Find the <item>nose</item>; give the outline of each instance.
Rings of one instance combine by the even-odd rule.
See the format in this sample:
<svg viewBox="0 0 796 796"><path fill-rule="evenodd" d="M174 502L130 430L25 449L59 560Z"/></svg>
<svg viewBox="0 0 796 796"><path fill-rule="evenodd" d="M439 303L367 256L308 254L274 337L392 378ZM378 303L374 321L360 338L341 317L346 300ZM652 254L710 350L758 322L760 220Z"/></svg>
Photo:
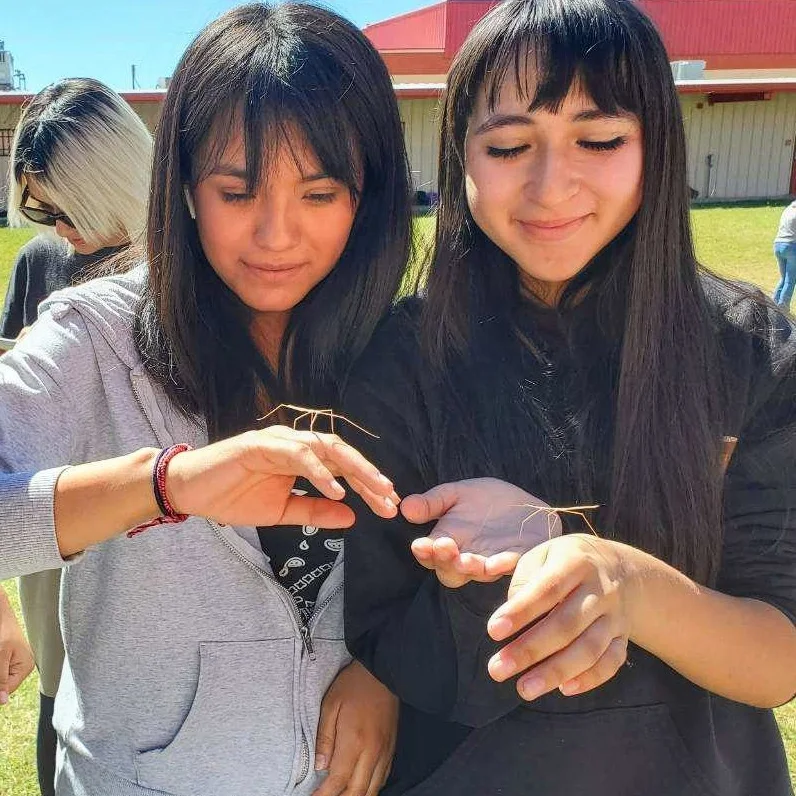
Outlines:
<svg viewBox="0 0 796 796"><path fill-rule="evenodd" d="M529 165L529 170L525 188L526 194L534 203L547 208L553 208L562 204L574 197L579 189L578 179L567 154L554 146L548 145L539 147L536 156Z"/></svg>
<svg viewBox="0 0 796 796"><path fill-rule="evenodd" d="M297 244L299 236L296 220L286 201L282 201L277 197L265 197L257 210L255 222L255 240L258 246L269 251L279 252L289 250Z"/></svg>

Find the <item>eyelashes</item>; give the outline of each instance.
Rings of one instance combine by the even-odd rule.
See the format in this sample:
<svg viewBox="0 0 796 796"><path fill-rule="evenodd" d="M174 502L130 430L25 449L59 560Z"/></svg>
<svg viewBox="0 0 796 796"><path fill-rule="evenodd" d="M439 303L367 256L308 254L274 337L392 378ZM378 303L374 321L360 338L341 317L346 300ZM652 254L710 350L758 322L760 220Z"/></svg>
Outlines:
<svg viewBox="0 0 796 796"><path fill-rule="evenodd" d="M510 159L517 156L529 148L526 144L522 146L514 147L505 149L492 146L487 146L487 154L491 157L499 159Z"/></svg>
<svg viewBox="0 0 796 796"><path fill-rule="evenodd" d="M337 196L337 192L328 192L324 193L316 193L310 194L305 197L308 201L314 204L330 204L334 202ZM253 199L252 194L240 193L222 192L222 198L225 203L234 204L243 203Z"/></svg>
<svg viewBox="0 0 796 796"><path fill-rule="evenodd" d="M585 140L580 140L577 142L579 147L588 151L599 152L615 151L624 145L627 141L626 136L618 136L612 139L603 141ZM509 160L516 157L530 149L528 144L509 148L501 148L493 146L487 146L487 154L491 157L504 160Z"/></svg>
<svg viewBox="0 0 796 796"><path fill-rule="evenodd" d="M607 141L578 141L580 147L594 151L612 151L617 149L626 143L627 139L623 136L619 136L615 138Z"/></svg>

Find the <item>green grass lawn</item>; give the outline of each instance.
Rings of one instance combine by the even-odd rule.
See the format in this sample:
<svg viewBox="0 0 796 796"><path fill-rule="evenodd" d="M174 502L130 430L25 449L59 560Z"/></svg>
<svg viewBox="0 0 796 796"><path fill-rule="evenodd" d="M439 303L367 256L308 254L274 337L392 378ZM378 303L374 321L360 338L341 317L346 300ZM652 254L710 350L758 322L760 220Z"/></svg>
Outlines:
<svg viewBox="0 0 796 796"><path fill-rule="evenodd" d="M698 256L705 265L725 276L758 284L770 295L778 278L778 273L772 250L772 241L781 211L781 207L695 208L692 214ZM9 706L0 709L0 793L16 796L35 796L38 792L35 776L35 756L34 739L37 705L37 679L34 674L13 697ZM19 247L32 236L27 230L0 229L0 297L3 293L14 257ZM776 711L788 751L792 779L796 785L796 701ZM429 241L433 233L433 223L430 218L417 221L418 238ZM10 580L4 584L18 610L16 584Z"/></svg>

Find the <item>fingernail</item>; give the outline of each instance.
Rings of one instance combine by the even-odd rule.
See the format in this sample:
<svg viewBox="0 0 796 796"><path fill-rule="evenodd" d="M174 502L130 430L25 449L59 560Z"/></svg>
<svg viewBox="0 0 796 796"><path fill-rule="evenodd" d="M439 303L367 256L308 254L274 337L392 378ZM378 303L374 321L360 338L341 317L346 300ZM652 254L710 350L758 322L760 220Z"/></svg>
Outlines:
<svg viewBox="0 0 796 796"><path fill-rule="evenodd" d="M493 616L488 623L488 634L495 640L502 640L512 633L513 626L512 621L508 618L504 616Z"/></svg>
<svg viewBox="0 0 796 796"><path fill-rule="evenodd" d="M334 491L342 495L345 495L345 490L341 483L336 480L331 481L331 486Z"/></svg>
<svg viewBox="0 0 796 796"><path fill-rule="evenodd" d="M545 682L542 678L535 677L519 681L518 688L520 694L525 700L530 701L540 696L547 690Z"/></svg>
<svg viewBox="0 0 796 796"><path fill-rule="evenodd" d="M0 691L0 705L4 705L8 703L9 699L9 694L5 691Z"/></svg>
<svg viewBox="0 0 796 796"><path fill-rule="evenodd" d="M320 754L315 756L315 771L323 771L327 769L328 765L327 759L325 755Z"/></svg>
<svg viewBox="0 0 796 796"><path fill-rule="evenodd" d="M380 473L380 481L384 486L389 488L393 488L394 485L392 481L384 475Z"/></svg>
<svg viewBox="0 0 796 796"><path fill-rule="evenodd" d="M563 695L568 696L577 693L580 689L580 684L577 679L573 679L562 684L559 689Z"/></svg>
<svg viewBox="0 0 796 796"><path fill-rule="evenodd" d="M492 657L488 664L488 670L490 675L495 679L503 680L509 677L514 673L515 663L508 653L502 652Z"/></svg>

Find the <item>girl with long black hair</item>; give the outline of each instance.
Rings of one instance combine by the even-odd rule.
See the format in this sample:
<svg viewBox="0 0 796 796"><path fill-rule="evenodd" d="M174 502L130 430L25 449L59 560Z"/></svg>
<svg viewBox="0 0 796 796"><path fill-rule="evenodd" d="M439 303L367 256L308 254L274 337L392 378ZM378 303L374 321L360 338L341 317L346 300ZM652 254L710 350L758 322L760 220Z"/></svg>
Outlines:
<svg viewBox="0 0 796 796"><path fill-rule="evenodd" d="M347 651L343 639L341 533L355 518L342 499L340 476L383 518L396 515L393 484L360 454L317 423L314 431L262 421L282 404L335 407L341 384L398 290L410 248L409 178L397 106L387 70L363 34L337 15L310 4L247 4L220 17L197 36L176 68L156 134L145 265L52 295L26 337L0 363L0 578L62 566L61 614L66 659L54 710L59 751L55 790L58 796L176 794L188 796L377 793L391 761L396 701Z"/></svg>
<svg viewBox="0 0 796 796"><path fill-rule="evenodd" d="M792 792L781 739L771 709L796 693L796 339L792 325L757 292L723 282L697 265L691 240L683 126L668 59L654 27L630 0L506 0L475 28L453 63L443 110L436 248L422 301L404 304L374 342L347 394L346 412L382 438L362 447L393 475L404 500L402 523L363 518L347 541L346 631L350 649L402 700L401 728L389 794L531 794L783 796ZM441 518L433 532L412 525Z"/></svg>

